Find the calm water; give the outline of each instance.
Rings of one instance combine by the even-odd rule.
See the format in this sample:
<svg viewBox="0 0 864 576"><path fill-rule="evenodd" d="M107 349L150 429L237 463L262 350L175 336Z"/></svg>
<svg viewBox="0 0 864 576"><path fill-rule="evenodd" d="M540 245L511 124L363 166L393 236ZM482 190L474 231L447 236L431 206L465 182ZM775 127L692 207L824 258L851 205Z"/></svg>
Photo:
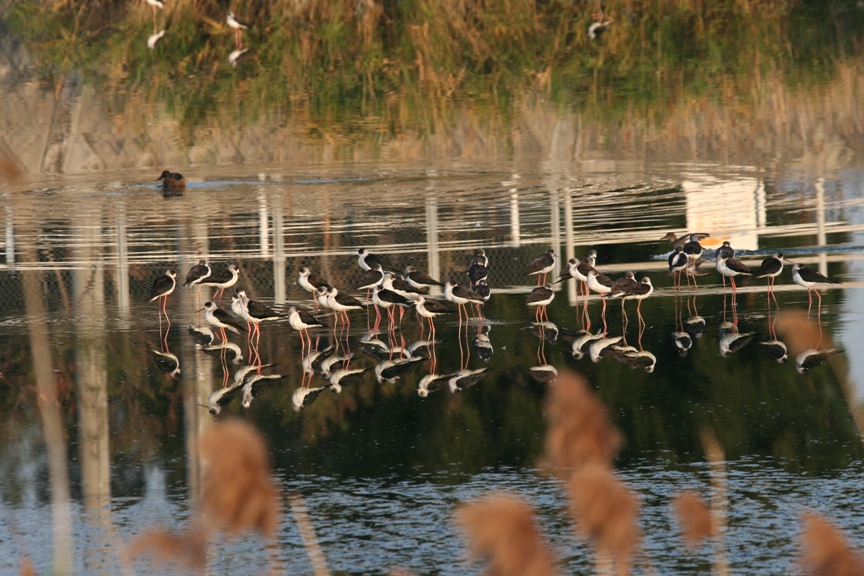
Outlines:
<svg viewBox="0 0 864 576"><path fill-rule="evenodd" d="M339 286L355 286L361 274L354 253L364 246L457 281L474 246L488 249L493 296L485 311L493 353L485 363L472 344L479 327L459 328L455 318L438 320L437 373L486 368L476 385L454 395L445 387L420 398L417 384L432 368L430 360L419 362L395 384L376 382L364 313L354 313L347 340L322 332L319 350L334 344L355 353L350 365L367 371L344 384L339 395L326 391L301 413L292 409L292 394L303 381L299 336L285 323L262 327L260 357L289 379L260 393L246 411L235 398L220 414L246 417L264 432L271 446L276 476L284 488L304 496L331 570L355 573L381 572L398 565L422 573L463 573L472 569L450 516L456 504L498 488L518 492L533 502L557 551L575 571L591 564L585 548L573 538L560 486L537 470L544 434L542 403L548 384L531 376L532 365L577 369L589 378L627 438L618 469L643 500L642 525L653 561L661 572L705 570L710 551L682 557L668 500L684 487L708 492L708 469L697 434L706 426L715 429L728 458L729 512L728 551L733 568L783 574L795 555L799 513L811 507L829 514L857 538L862 446L841 385L850 369L854 402L862 368L855 354L845 354L800 376L791 360L779 365L760 350L771 329L763 282L745 280L738 296L738 328L754 341L726 359L720 353L724 298L716 271L701 278L694 302L706 325L686 357L679 356L671 337L694 298L676 298L665 270L665 231L704 230L730 239L752 265L778 249L845 282L823 296L821 323L826 335L848 350L857 350L861 311L861 169L810 177L743 167L657 164L637 174L620 173L616 188L605 185L549 192L541 172L417 171L341 164L336 179L314 171L280 181L215 176L191 183L182 197L165 198L152 183L129 182L35 189L3 199L6 219L3 316L4 438L2 449L4 567L14 569L18 551L28 551L43 569L52 559L50 511L68 510L76 572L117 571L112 538L128 538L151 525L181 526L201 472L188 446L217 420L202 405L224 379L220 361L197 350L184 329L198 322L196 291L179 288L169 301L168 349L180 359L183 378L174 382L158 369L147 351L160 348L157 306L144 300L152 280L170 265L184 273L202 256L218 267L237 262L250 297L278 307L310 302L295 282L299 267L307 264ZM548 312L557 329L539 339L524 301L531 285L524 266L551 245L562 255L599 251L598 267L614 277L629 269L650 277L658 290L642 307L646 328L640 339L633 304L625 334L617 302L606 312L610 334L622 334L657 358L653 374L610 359L573 358L567 337L581 327L573 293L563 284ZM260 544L252 540L218 547L212 561L216 573L265 564ZM297 530L288 514L280 535L289 572L311 571ZM807 292L792 285L788 269L778 281L779 310L807 310ZM53 417L61 428L60 471L51 467L43 429ZM55 387L59 405L39 404L34 375L50 366L43 388ZM408 313L401 331L408 343L420 337L418 321ZM52 501L57 474L64 476L70 500ZM599 300L587 305L593 327L602 326ZM731 204L737 219L721 220ZM317 373L310 385L325 383Z"/></svg>

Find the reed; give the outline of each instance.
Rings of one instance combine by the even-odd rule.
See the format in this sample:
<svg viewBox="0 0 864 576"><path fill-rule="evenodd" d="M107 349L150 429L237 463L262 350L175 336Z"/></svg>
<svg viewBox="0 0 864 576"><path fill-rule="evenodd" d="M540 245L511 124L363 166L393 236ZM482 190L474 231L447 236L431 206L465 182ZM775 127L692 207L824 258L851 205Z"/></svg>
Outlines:
<svg viewBox="0 0 864 576"><path fill-rule="evenodd" d="M42 78L59 86L71 70L79 70L121 93L134 92L172 104L185 127L198 126L220 107L247 119L269 111L309 117L308 136L354 140L360 132L396 134L408 128L434 133L444 128L462 106L488 108L507 123L523 96L535 91L565 106L597 107L619 119L630 110L682 102L675 95L681 88L713 99L726 77L748 78L756 70L823 69L825 60L854 49L856 15L839 19L830 5L807 6L802 0L692 2L680 0L659 4L648 0L609 0L602 3L607 17L615 22L601 42L591 42L586 33L595 7L590 3L540 3L523 0L414 0L407 2L324 0L320 2L277 1L244 6L239 15L253 23L244 43L252 50L244 65L232 70L226 56L233 47L223 5L211 0L170 4L159 14L168 32L152 53L144 44L152 28L152 13L144 2L75 3L64 0L16 2L5 19L33 48ZM794 54L780 48L803 36L814 40L810 49ZM720 95L741 93L729 85Z"/></svg>
<svg viewBox="0 0 864 576"><path fill-rule="evenodd" d="M802 552L801 563L805 573L817 576L852 576L864 573L864 556L852 550L843 532L826 519L815 513L809 512L804 514L802 521L803 527L801 538L801 544Z"/></svg>

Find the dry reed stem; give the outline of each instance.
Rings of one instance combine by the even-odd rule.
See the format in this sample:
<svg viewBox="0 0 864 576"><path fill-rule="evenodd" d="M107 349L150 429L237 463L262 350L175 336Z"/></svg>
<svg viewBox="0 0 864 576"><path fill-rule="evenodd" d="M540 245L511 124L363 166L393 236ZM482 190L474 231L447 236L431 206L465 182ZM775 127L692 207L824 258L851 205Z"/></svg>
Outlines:
<svg viewBox="0 0 864 576"><path fill-rule="evenodd" d="M319 543L312 523L302 498L299 493L295 493L289 496L290 507L312 566L315 576L325 576L329 575L329 570L327 566L325 557Z"/></svg>
<svg viewBox="0 0 864 576"><path fill-rule="evenodd" d="M725 576L729 573L725 547L725 542L727 499L727 471L725 465L725 454L714 433L706 429L699 434L710 467L711 497L711 509L712 525L714 529L713 547L714 563L714 575Z"/></svg>
<svg viewBox="0 0 864 576"><path fill-rule="evenodd" d="M160 531L149 532L137 537L130 545L128 551L129 557L133 559L144 555L150 555L156 560L164 562L173 561L179 565L193 569L202 569L206 566L207 533L205 529L199 527L191 529L179 535Z"/></svg>
<svg viewBox="0 0 864 576"><path fill-rule="evenodd" d="M574 471L588 464L598 464L609 467L623 444L622 434L611 424L606 408L590 389L582 377L573 372L562 372L547 398L546 405L547 418L549 423L546 436L545 459L554 467L556 474L565 478Z"/></svg>
<svg viewBox="0 0 864 576"><path fill-rule="evenodd" d="M500 576L549 576L557 573L554 557L537 527L534 512L530 505L515 496L503 494L496 494L486 499L461 505L456 512L456 520L469 538L471 553L476 557L489 557L489 566L486 574Z"/></svg>
<svg viewBox="0 0 864 576"><path fill-rule="evenodd" d="M812 512L804 513L801 540L802 553L801 562L806 573L816 576L859 576L864 573L864 557L851 549L843 532L826 519Z"/></svg>
<svg viewBox="0 0 864 576"><path fill-rule="evenodd" d="M250 425L238 420L227 420L205 433L200 439L200 454L210 465L203 478L200 511L212 523L211 528L223 529L230 533L238 533L248 530L256 530L269 537L275 533L279 511L279 502L276 489L271 478L269 458L262 435Z"/></svg>
<svg viewBox="0 0 864 576"><path fill-rule="evenodd" d="M673 500L673 504L678 521L682 528L682 533L686 546L691 549L696 548L707 538L714 534L713 524L710 510L699 495L691 491L684 491Z"/></svg>
<svg viewBox="0 0 864 576"><path fill-rule="evenodd" d="M571 513L577 521L577 531L582 536L595 542L598 550L598 562L604 552L610 555L614 559L619 574L629 574L632 558L640 539L640 533L637 522L640 505L638 499L615 475L611 469L602 465L585 466L574 474L567 484L571 495Z"/></svg>

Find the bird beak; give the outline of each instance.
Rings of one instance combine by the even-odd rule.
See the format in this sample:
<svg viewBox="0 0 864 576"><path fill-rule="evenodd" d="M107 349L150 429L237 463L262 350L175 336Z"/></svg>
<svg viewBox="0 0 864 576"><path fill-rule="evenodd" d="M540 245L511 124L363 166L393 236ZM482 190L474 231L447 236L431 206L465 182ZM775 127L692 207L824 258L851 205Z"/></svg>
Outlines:
<svg viewBox="0 0 864 576"><path fill-rule="evenodd" d="M205 310L204 308L200 309L195 312L201 312Z"/></svg>

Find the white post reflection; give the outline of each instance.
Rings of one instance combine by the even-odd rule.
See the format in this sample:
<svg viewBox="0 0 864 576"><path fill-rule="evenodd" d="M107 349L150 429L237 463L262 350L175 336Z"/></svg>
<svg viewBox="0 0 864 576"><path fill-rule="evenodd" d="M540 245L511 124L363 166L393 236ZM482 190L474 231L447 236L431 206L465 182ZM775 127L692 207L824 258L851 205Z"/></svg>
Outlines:
<svg viewBox="0 0 864 576"><path fill-rule="evenodd" d="M440 279L440 257L439 236L438 213L437 198L434 183L430 182L426 187L425 202L428 268L428 272L433 278ZM430 289L430 295L439 295L442 293L441 288L433 285Z"/></svg>
<svg viewBox="0 0 864 576"><path fill-rule="evenodd" d="M111 545L110 484L110 454L108 404L108 390L105 313L105 273L100 246L102 241L102 216L88 204L77 204L77 213L72 218L73 260L78 263L72 274L72 291L77 320L75 324L76 392L78 411L78 444L81 463L82 497L86 520L102 538L88 541L84 555L84 564L86 573L95 573L106 569L114 555Z"/></svg>
<svg viewBox="0 0 864 576"><path fill-rule="evenodd" d="M286 258L284 246L284 210L282 197L277 195L273 200L272 212L273 226L273 244L274 248L273 259L274 283L274 299L276 304L284 304L286 301Z"/></svg>
<svg viewBox="0 0 864 576"><path fill-rule="evenodd" d="M565 251L560 263L562 269L570 259L575 257L574 237L573 222L573 195L574 191L571 187L564 190L564 214L565 236ZM577 300L576 283L575 279L567 280L567 290L568 302L572 305L576 304Z"/></svg>
<svg viewBox="0 0 864 576"><path fill-rule="evenodd" d="M519 187L515 186L510 189L510 212L511 234L511 243L514 248L520 247L521 243L521 235L520 214L518 188ZM512 182L503 182L502 185L508 185L515 184L519 176L514 174Z"/></svg>
<svg viewBox="0 0 864 576"><path fill-rule="evenodd" d="M15 229L14 224L14 212L12 206L7 206L6 211L7 215L5 231L6 259L6 264L10 271L15 270L15 237L14 233Z"/></svg>
<svg viewBox="0 0 864 576"><path fill-rule="evenodd" d="M267 258L270 256L269 235L269 223L267 203L267 199L263 187L259 187L258 191L259 221L259 235L261 255L262 258Z"/></svg>
<svg viewBox="0 0 864 576"><path fill-rule="evenodd" d="M53 561L53 574L69 574L73 565L72 517L67 449L62 413L55 381L53 355L46 318L44 273L37 270L24 270L21 275L26 317L30 319L27 323L33 362L32 371L37 391L37 406L41 420L47 457L50 488ZM22 242L21 251L22 262L38 263L39 259L36 247L32 242L38 237L38 229L31 226L18 226L22 239L31 239Z"/></svg>
<svg viewBox="0 0 864 576"><path fill-rule="evenodd" d="M814 186L816 193L816 208L817 230L817 247L825 247L827 244L824 191L825 178L819 178L814 182ZM827 276L827 252L824 250L820 250L818 256L818 267L820 273Z"/></svg>
<svg viewBox="0 0 864 576"><path fill-rule="evenodd" d="M119 312L121 318L128 321L130 310L129 265L128 250L128 231L126 209L125 202L121 201L117 205L117 209L115 214L116 230L116 271L114 277L114 281L116 289ZM129 323L123 323L125 327Z"/></svg>
<svg viewBox="0 0 864 576"><path fill-rule="evenodd" d="M561 264L561 252L560 248L561 238L560 215L560 196L558 188L550 188L549 192L550 194L550 246L554 251L556 258L555 265L550 275L554 278L560 274Z"/></svg>

